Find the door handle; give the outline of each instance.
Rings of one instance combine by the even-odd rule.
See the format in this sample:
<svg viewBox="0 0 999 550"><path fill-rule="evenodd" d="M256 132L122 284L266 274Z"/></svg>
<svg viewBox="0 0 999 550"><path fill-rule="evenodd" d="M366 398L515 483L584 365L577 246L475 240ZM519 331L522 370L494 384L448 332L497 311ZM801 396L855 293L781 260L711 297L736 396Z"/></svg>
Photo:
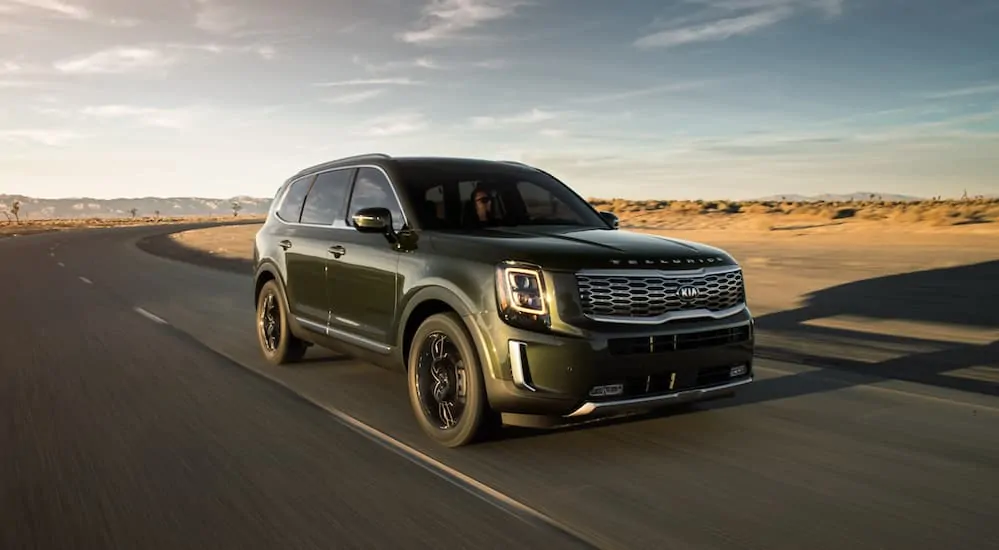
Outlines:
<svg viewBox="0 0 999 550"><path fill-rule="evenodd" d="M289 240L283 240L279 242L279 245L282 249L287 250L292 247L292 242Z"/></svg>
<svg viewBox="0 0 999 550"><path fill-rule="evenodd" d="M329 248L328 251L330 253L335 257L333 258L339 258L347 252L344 246L336 245Z"/></svg>

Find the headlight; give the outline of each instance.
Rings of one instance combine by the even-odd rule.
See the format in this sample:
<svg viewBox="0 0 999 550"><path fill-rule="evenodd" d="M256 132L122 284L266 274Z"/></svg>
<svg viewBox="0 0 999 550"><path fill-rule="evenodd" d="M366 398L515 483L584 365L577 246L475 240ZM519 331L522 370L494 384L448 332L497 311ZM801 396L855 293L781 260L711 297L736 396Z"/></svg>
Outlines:
<svg viewBox="0 0 999 550"><path fill-rule="evenodd" d="M550 324L549 306L543 278L539 267L521 264L505 263L497 267L496 277L499 312L505 321L511 324L530 329L547 328Z"/></svg>

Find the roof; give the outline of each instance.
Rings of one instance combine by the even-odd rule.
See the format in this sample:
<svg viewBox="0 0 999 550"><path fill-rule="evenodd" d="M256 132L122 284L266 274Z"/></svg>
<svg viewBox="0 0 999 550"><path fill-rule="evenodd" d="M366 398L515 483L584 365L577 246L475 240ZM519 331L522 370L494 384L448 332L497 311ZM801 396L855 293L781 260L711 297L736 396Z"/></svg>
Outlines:
<svg viewBox="0 0 999 550"><path fill-rule="evenodd" d="M336 159L302 169L294 177L298 177L330 168L361 161L387 162L411 166L422 166L451 167L495 169L497 164L508 166L514 168L534 170L538 169L523 163L514 161L479 159L473 158L425 156L407 156L395 157L382 153L368 153Z"/></svg>

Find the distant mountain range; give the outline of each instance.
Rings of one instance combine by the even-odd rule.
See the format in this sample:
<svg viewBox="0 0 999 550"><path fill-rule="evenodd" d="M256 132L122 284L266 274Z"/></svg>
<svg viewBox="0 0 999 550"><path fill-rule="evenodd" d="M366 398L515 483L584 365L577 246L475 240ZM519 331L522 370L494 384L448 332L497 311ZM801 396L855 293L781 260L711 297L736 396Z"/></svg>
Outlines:
<svg viewBox="0 0 999 550"><path fill-rule="evenodd" d="M890 202L899 202L920 201L929 200L928 198L915 196L885 193L863 192L860 191L846 194L824 194L809 196L797 194L775 195L754 199L760 201L776 201L805 202L813 202L817 201L836 202L879 200Z"/></svg>
<svg viewBox="0 0 999 550"><path fill-rule="evenodd" d="M137 217L152 217L158 214L163 217L196 216L224 216L233 214L233 204L237 202L240 206L239 215L244 216L262 215L266 213L272 199L242 196L229 198L176 197L166 198L155 197L104 199L82 198L44 199L16 195L0 195L0 212L9 212L15 201L21 201L20 218L26 219L106 218L131 217L133 207ZM0 223L6 220L0 214Z"/></svg>

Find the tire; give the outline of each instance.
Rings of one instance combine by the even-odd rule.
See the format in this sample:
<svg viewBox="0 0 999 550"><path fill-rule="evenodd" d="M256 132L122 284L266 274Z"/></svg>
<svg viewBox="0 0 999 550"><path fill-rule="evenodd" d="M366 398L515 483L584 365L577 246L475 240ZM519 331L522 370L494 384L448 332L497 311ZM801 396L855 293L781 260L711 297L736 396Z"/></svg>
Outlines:
<svg viewBox="0 0 999 550"><path fill-rule="evenodd" d="M407 359L407 374L410 402L418 423L423 431L437 443L452 448L464 446L480 440L493 432L496 416L488 405L482 371L475 346L458 314L447 312L433 315L425 320L416 331ZM436 396L443 394L443 402L451 402L452 406L442 405ZM451 425L444 410L452 411L451 419L457 421ZM438 357L438 369L434 369L434 355ZM440 351L442 347L446 354L442 359ZM440 342L439 348L434 346L433 342Z"/></svg>
<svg viewBox="0 0 999 550"><path fill-rule="evenodd" d="M269 364L277 366L293 363L301 360L304 356L307 349L307 344L292 334L288 321L288 309L281 290L276 281L272 280L264 284L257 298L257 303L255 320L257 338L261 351ZM269 339L267 330L268 320L264 315L270 310L275 333L271 333Z"/></svg>

